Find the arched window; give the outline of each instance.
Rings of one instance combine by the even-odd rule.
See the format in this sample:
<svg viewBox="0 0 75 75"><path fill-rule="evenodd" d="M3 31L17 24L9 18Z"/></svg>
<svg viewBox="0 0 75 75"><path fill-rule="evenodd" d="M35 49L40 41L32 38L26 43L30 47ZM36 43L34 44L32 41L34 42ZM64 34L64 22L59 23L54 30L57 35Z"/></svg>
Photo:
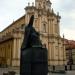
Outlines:
<svg viewBox="0 0 75 75"><path fill-rule="evenodd" d="M43 24L42 32L43 31L45 34L46 32L46 24Z"/></svg>
<svg viewBox="0 0 75 75"><path fill-rule="evenodd" d="M55 33L58 33L57 24L55 24Z"/></svg>
<svg viewBox="0 0 75 75"><path fill-rule="evenodd" d="M46 7L45 2L43 2L43 7L45 10Z"/></svg>
<svg viewBox="0 0 75 75"><path fill-rule="evenodd" d="M38 7L41 8L41 4L40 2Z"/></svg>
<svg viewBox="0 0 75 75"><path fill-rule="evenodd" d="M22 24L21 27L21 29L24 29L25 28L25 24Z"/></svg>

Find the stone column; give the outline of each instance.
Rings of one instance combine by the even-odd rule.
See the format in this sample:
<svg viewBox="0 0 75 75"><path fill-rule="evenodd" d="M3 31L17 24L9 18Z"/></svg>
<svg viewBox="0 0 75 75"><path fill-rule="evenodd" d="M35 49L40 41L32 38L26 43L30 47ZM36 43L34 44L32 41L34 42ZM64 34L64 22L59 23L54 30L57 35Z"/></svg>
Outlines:
<svg viewBox="0 0 75 75"><path fill-rule="evenodd" d="M49 26L48 24L49 28L49 34L51 34L51 19L49 19Z"/></svg>
<svg viewBox="0 0 75 75"><path fill-rule="evenodd" d="M47 26L48 30L48 38L47 36L48 40L48 60L49 60L48 64L51 65L51 49L50 42L50 38L49 38L51 30L50 32L50 27L51 23L49 18L48 20L48 28Z"/></svg>
<svg viewBox="0 0 75 75"><path fill-rule="evenodd" d="M50 34L52 34L52 19L50 22L50 30L51 30Z"/></svg>
<svg viewBox="0 0 75 75"><path fill-rule="evenodd" d="M57 30L59 36L60 34L60 29L59 25L60 21L57 21Z"/></svg>
<svg viewBox="0 0 75 75"><path fill-rule="evenodd" d="M25 24L27 25L29 23L29 19L30 19L28 12L25 17Z"/></svg>
<svg viewBox="0 0 75 75"><path fill-rule="evenodd" d="M19 36L16 40L16 48L15 55L16 53L15 58L15 63L16 61L15 66L19 66L20 64L20 46L21 48L20 44L20 40Z"/></svg>
<svg viewBox="0 0 75 75"><path fill-rule="evenodd" d="M20 52L21 46L21 39L18 39L18 51L17 53L18 57L17 55L18 61L17 67L18 66L20 65L20 54L21 50Z"/></svg>
<svg viewBox="0 0 75 75"><path fill-rule="evenodd" d="M57 45L58 43L58 65L60 65L60 48L59 39L58 37L57 43L58 41Z"/></svg>
<svg viewBox="0 0 75 75"><path fill-rule="evenodd" d="M54 19L52 19L52 30L53 28L52 32L53 36L55 34L55 30Z"/></svg>
<svg viewBox="0 0 75 75"><path fill-rule="evenodd" d="M51 30L52 30L51 34L53 35L53 18L51 21Z"/></svg>
<svg viewBox="0 0 75 75"><path fill-rule="evenodd" d="M53 66L55 61L54 54L54 44L52 40L52 58Z"/></svg>
<svg viewBox="0 0 75 75"><path fill-rule="evenodd" d="M16 56L16 48L17 50L16 45L16 39L14 37L13 45L12 56L12 66L15 66L16 64L15 58Z"/></svg>
<svg viewBox="0 0 75 75"><path fill-rule="evenodd" d="M66 55L65 46L64 35L63 38L63 47L62 45L63 49L63 65L66 65Z"/></svg>
<svg viewBox="0 0 75 75"><path fill-rule="evenodd" d="M39 32L42 31L42 17L43 16L39 15L39 24L40 28L39 26Z"/></svg>

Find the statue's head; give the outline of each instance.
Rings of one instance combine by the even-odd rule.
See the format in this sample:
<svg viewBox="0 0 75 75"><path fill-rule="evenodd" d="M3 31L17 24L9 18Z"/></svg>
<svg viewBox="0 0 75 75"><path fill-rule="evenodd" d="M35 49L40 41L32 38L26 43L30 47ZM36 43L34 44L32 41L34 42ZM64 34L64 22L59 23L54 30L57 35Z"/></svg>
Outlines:
<svg viewBox="0 0 75 75"><path fill-rule="evenodd" d="M28 26L33 26L34 19L34 15L32 15L29 22Z"/></svg>

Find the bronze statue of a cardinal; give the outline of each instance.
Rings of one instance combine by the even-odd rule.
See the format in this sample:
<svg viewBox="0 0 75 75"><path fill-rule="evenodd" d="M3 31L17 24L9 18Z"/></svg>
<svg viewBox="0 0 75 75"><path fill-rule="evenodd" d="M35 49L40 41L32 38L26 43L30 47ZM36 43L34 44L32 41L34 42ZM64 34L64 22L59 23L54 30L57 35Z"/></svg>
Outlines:
<svg viewBox="0 0 75 75"><path fill-rule="evenodd" d="M34 15L32 15L30 19L29 23L25 28L25 30L23 42L21 47L21 51L20 64L20 75L47 75L48 73L48 61L47 52L47 48L43 48L42 45L41 40L40 42L39 34L35 29L33 26L34 19Z"/></svg>

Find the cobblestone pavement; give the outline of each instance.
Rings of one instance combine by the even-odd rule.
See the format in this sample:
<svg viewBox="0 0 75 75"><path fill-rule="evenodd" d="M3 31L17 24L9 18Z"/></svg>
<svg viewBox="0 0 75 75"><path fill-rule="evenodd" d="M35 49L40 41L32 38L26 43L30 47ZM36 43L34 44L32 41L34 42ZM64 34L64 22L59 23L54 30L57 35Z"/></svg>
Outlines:
<svg viewBox="0 0 75 75"><path fill-rule="evenodd" d="M50 73L47 75L75 75L75 71L66 71L66 73L65 74L55 73Z"/></svg>
<svg viewBox="0 0 75 75"><path fill-rule="evenodd" d="M17 68L0 68L0 75L3 75L3 73L8 73L8 71L15 71L16 73L16 75L19 75L19 69Z"/></svg>
<svg viewBox="0 0 75 75"><path fill-rule="evenodd" d="M0 75L3 75L3 73L8 73L8 71L15 71L16 73L16 75L20 75L19 72L19 68L0 68ZM67 71L66 74L59 74L55 73L57 74L53 73L48 73L48 75L75 75L75 71Z"/></svg>

